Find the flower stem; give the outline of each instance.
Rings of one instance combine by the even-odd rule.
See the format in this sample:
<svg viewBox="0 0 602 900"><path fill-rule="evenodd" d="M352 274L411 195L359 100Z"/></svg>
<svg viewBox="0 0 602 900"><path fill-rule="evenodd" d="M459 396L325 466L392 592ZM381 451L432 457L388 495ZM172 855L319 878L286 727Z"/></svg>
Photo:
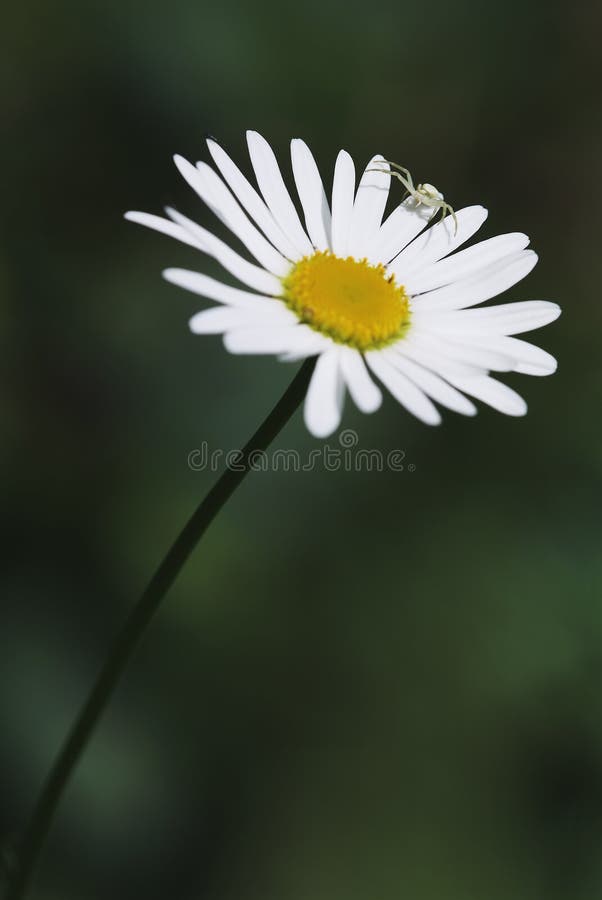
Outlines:
<svg viewBox="0 0 602 900"><path fill-rule="evenodd" d="M21 900L27 888L40 852L66 786L130 658L158 607L206 530L251 468L254 456L268 447L299 406L304 396L315 365L315 359L308 359L303 364L282 397L240 453L235 465L226 469L195 511L165 556L116 638L89 694L63 744L42 788L29 821L10 859L5 900Z"/></svg>

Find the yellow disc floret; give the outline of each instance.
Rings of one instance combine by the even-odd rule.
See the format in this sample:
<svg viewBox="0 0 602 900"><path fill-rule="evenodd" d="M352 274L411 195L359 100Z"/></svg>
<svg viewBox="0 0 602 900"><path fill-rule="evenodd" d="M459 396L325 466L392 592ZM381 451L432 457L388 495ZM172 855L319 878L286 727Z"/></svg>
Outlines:
<svg viewBox="0 0 602 900"><path fill-rule="evenodd" d="M347 344L361 351L377 349L394 342L403 336L410 318L408 297L403 287L396 284L393 276L388 276L383 265L370 265L366 260L359 261L351 257L341 258L327 252L318 252L300 260L283 281L285 302L298 316L300 320L339 343Z"/></svg>

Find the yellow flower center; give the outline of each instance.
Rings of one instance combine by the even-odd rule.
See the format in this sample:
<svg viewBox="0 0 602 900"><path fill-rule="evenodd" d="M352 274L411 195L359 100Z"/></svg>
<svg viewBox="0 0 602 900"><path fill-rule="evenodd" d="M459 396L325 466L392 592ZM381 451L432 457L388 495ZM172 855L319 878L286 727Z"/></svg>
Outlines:
<svg viewBox="0 0 602 900"><path fill-rule="evenodd" d="M387 276L384 266L370 264L365 260L358 261L351 257L341 258L327 252L318 252L301 259L283 281L285 291L284 300L303 322L339 343L347 344L361 351L377 349L392 343L402 337L409 323L410 315L408 298L403 286L397 285L393 276Z"/></svg>

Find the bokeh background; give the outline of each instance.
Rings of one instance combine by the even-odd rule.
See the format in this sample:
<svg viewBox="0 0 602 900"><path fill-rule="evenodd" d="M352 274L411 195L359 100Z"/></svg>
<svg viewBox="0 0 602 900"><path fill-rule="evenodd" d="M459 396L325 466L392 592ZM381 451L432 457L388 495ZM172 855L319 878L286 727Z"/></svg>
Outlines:
<svg viewBox="0 0 602 900"><path fill-rule="evenodd" d="M282 392L295 370L271 360L227 356L217 338L194 338L186 321L203 303L159 278L167 264L218 271L192 250L122 221L126 208L158 212L169 202L208 225L212 216L180 181L170 154L206 159L203 136L213 132L249 172L243 130L255 127L275 145L289 179L288 140L301 135L311 144L329 185L336 151L343 145L361 164L377 151L407 164L419 180L434 180L457 208L478 201L491 210L482 236L517 230L529 232L541 263L507 298L560 300L565 316L535 338L561 360L553 378L508 377L530 402L528 418L514 421L484 408L473 421L448 413L441 429L425 428L388 399L378 416L344 415L363 448L403 449L413 472L258 473L250 477L216 522L152 625L64 798L31 892L32 900L282 900L591 900L602 895L602 560L600 552L601 228L600 7L585 0L569 4L545 0L363 3L307 0L303 3L107 0L103 2L9 3L3 13L1 76L0 404L3 520L0 646L0 831L6 840L18 829L112 638L161 555L215 476L188 468L187 454L206 440L213 449L239 447ZM317 446L296 415L276 444L306 452Z"/></svg>

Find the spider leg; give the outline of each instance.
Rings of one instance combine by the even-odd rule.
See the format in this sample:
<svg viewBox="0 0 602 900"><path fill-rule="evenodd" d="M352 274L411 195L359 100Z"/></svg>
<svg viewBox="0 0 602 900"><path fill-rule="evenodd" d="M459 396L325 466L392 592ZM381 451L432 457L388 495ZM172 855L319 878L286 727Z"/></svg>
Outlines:
<svg viewBox="0 0 602 900"><path fill-rule="evenodd" d="M413 184L412 177L410 171L406 168L394 162L387 160L387 163L392 167L403 173L408 180Z"/></svg>
<svg viewBox="0 0 602 900"><path fill-rule="evenodd" d="M441 208L442 210L442 219L445 215L448 211L454 222L454 236L457 235L458 227L458 223L457 216L453 208L448 203L442 202Z"/></svg>
<svg viewBox="0 0 602 900"><path fill-rule="evenodd" d="M383 168L374 167L366 169L366 172L373 172L382 174L386 174L394 177L399 179L408 192L408 186L406 182L399 173Z"/></svg>
<svg viewBox="0 0 602 900"><path fill-rule="evenodd" d="M390 165L388 161L383 159L384 160L376 160L376 167L367 168L365 172L373 172L392 176L396 177L400 177L398 173L390 171L386 166ZM403 182L405 186L405 182Z"/></svg>
<svg viewBox="0 0 602 900"><path fill-rule="evenodd" d="M413 195L415 193L412 182L408 182L403 176L403 175L395 171L391 171L390 175L400 181L405 188L407 192Z"/></svg>
<svg viewBox="0 0 602 900"><path fill-rule="evenodd" d="M407 188L409 192L414 197L416 193L416 188L413 181L410 171L406 168L394 163L389 162L390 167L391 166L398 171L396 172L398 173L392 172L392 174L397 174L398 178L400 172L404 176L407 181Z"/></svg>
<svg viewBox="0 0 602 900"><path fill-rule="evenodd" d="M454 235L457 235L458 229L458 221L457 216L454 210L451 206L448 205L448 208L453 219L455 228Z"/></svg>
<svg viewBox="0 0 602 900"><path fill-rule="evenodd" d="M400 173L393 171L387 173L398 179L405 188L405 192L402 198L402 203L406 198L406 194L413 197L418 205L421 201L415 190L411 190L411 186L413 188ZM367 171L384 171L382 170L376 170L372 169Z"/></svg>
<svg viewBox="0 0 602 900"><path fill-rule="evenodd" d="M378 172L393 176L393 178L397 178L403 185L406 190L406 193L410 194L412 193L407 182L404 177L397 172L391 172L387 169L366 169L366 172ZM405 199L405 193L402 198L402 200ZM388 162L388 160L383 160L383 162Z"/></svg>
<svg viewBox="0 0 602 900"><path fill-rule="evenodd" d="M447 206L444 202L434 197L424 197L421 201L422 205L433 211L429 218L429 222L435 219L440 211L443 219L445 214L445 210Z"/></svg>

